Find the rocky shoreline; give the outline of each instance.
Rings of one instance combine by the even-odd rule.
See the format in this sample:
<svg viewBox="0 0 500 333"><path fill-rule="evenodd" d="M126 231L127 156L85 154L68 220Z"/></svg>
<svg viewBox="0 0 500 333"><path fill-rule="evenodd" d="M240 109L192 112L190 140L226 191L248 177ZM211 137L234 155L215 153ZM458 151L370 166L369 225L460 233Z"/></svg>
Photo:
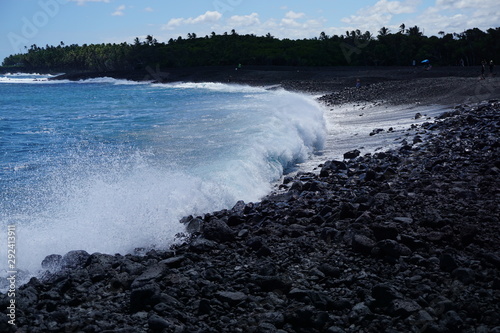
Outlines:
<svg viewBox="0 0 500 333"><path fill-rule="evenodd" d="M184 218L188 233L180 236L180 243L168 250L152 250L143 254L113 255L78 251L47 257L42 264L47 273L18 288L16 295L16 326L11 326L5 309L0 315L0 331L5 332L357 332L500 332L500 216L499 101L491 100L483 103L456 106L435 122L429 122L415 128L416 134L395 150L362 156L356 151L347 152L342 161L328 161L319 166L319 172L299 174L285 178L279 190L256 203L238 202L232 209ZM348 88L320 98L325 105L382 98L398 86L398 82L381 82L360 89ZM8 294L0 294L0 308L6 309L9 303ZM388 102L406 100L411 96L402 94Z"/></svg>

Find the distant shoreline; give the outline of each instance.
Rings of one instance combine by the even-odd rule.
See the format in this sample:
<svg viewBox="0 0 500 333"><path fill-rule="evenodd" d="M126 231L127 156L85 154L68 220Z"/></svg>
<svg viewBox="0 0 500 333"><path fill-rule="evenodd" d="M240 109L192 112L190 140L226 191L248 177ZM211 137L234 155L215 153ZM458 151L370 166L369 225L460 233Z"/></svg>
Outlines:
<svg viewBox="0 0 500 333"><path fill-rule="evenodd" d="M429 71L424 70L422 66L342 66L320 67L294 66L243 66L238 69L234 66L210 66L175 68L146 67L146 69L121 71L96 71L64 70L58 69L50 70L34 69L26 71L24 67L0 67L0 73L18 72L55 74L66 73L57 77L56 79L78 80L106 76L115 78L139 81L151 80L163 82L185 81L200 82L224 82L231 80L241 83L277 83L281 81L298 80L316 80L328 83L332 78L347 79L353 77L361 77L370 78L369 82L399 79L452 76L453 77L479 77L481 68L477 66L467 67L452 66L442 67L435 67Z"/></svg>
<svg viewBox="0 0 500 333"><path fill-rule="evenodd" d="M438 104L447 105L476 102L500 97L500 82L497 75L489 76L480 81L480 66L462 67L458 66L436 67L426 71L422 66L339 66L334 67L276 66L243 66L239 68L232 66L206 66L204 67L172 68L148 67L144 70L95 72L81 71L73 71L60 75L61 71L31 71L58 75L49 80L68 80L75 81L101 77L108 77L136 81L147 81L163 83L180 82L210 82L248 85L253 86L278 86L290 91L331 96L329 104L334 104L350 102L383 101L395 104L415 103L420 104ZM23 68L14 68L0 67L0 73L15 72ZM357 79L361 85L361 89L355 89Z"/></svg>

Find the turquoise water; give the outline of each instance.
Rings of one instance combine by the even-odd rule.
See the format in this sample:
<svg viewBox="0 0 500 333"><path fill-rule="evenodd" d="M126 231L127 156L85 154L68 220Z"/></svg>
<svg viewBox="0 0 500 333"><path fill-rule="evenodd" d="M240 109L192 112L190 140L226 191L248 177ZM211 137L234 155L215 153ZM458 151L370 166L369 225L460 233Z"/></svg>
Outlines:
<svg viewBox="0 0 500 333"><path fill-rule="evenodd" d="M138 247L168 247L176 234L184 230L178 219L189 214L199 214L231 207L239 200L257 201L272 189L272 184L297 163L305 161L316 151L322 149L327 133L322 109L311 97L278 90L211 83L192 84L188 83L166 84L140 83L104 78L77 82L61 81L47 81L47 75L0 75L0 217L3 231L11 224L16 224L19 268L35 270L46 255L80 249L90 252L127 253Z"/></svg>

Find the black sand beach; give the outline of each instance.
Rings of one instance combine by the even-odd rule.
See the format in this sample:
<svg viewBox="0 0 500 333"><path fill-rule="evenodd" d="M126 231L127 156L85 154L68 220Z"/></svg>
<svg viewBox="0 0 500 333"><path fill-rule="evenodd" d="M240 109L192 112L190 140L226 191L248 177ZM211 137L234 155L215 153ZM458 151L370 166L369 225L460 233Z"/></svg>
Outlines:
<svg viewBox="0 0 500 333"><path fill-rule="evenodd" d="M326 161L314 172L303 172L285 179L276 192L255 203L238 202L232 209L184 218L188 233L180 236L180 244L168 250L153 250L141 255L90 254L80 250L47 257L42 264L47 273L18 288L16 295L15 327L9 324L8 309L0 314L0 332L352 332L500 332L500 153L500 82L496 76L480 80L478 69L451 67L425 71L413 68L389 69L344 68L321 69L211 69L169 72L162 77L156 71L158 81L215 81L270 86L279 85L286 89L322 95L320 101L331 108L343 103L437 104L450 105L450 110L437 119L413 128L413 132L398 149L362 156L356 151L346 152L344 160ZM10 301L6 294L0 294L0 307L6 310ZM112 75L120 78L147 79L146 74L135 75ZM62 78L80 79L84 76L75 75ZM359 77L361 89L354 86Z"/></svg>

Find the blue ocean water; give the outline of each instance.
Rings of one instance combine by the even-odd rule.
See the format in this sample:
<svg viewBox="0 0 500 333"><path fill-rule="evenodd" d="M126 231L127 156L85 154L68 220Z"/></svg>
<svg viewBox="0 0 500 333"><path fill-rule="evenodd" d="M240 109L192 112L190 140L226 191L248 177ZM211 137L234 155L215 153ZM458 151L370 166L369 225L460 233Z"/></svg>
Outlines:
<svg viewBox="0 0 500 333"><path fill-rule="evenodd" d="M76 82L62 81L48 81L45 75L12 74L0 76L0 219L3 231L9 225L17 225L18 268L34 271L46 255L54 253L62 254L75 249L106 253L127 253L138 247L168 248L176 234L185 230L179 219L187 214L199 214L232 207L239 199L248 202L258 200L272 189L272 185L288 170L321 149L327 136L323 110L311 97L279 90L212 83L186 83L166 84L142 83L104 78Z"/></svg>

